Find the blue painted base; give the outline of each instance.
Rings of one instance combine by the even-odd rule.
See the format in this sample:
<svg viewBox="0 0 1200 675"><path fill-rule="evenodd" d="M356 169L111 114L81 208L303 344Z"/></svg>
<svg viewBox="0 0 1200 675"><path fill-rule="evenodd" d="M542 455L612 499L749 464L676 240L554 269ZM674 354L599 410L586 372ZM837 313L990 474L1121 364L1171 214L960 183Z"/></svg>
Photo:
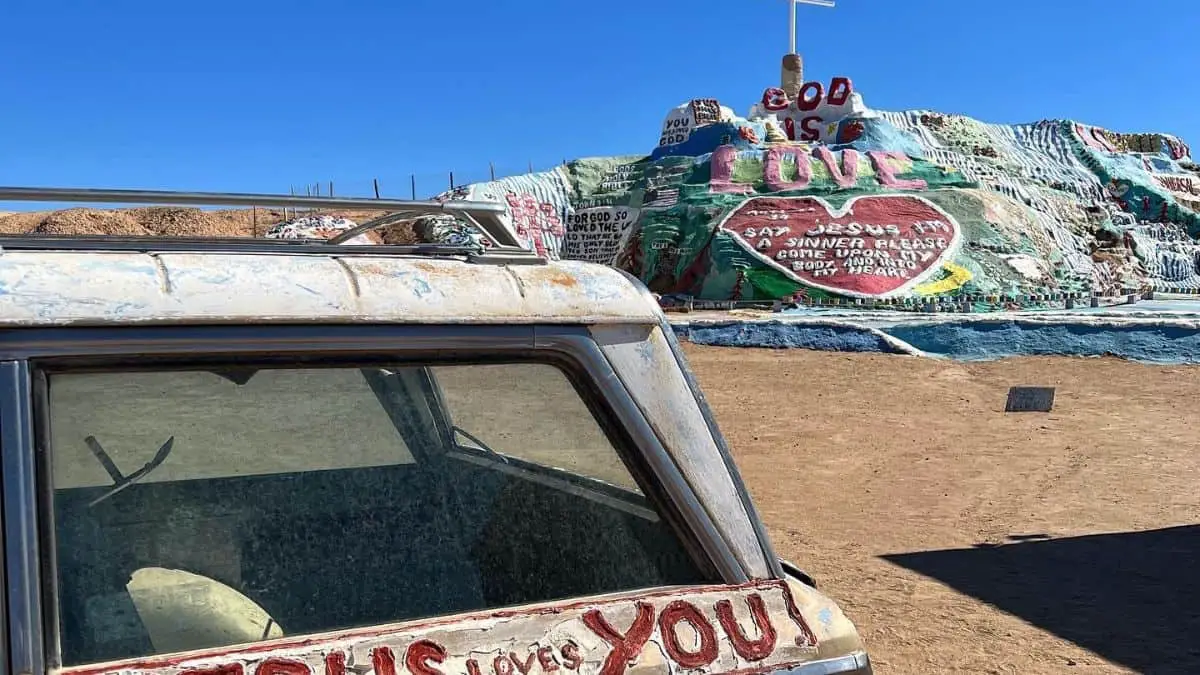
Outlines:
<svg viewBox="0 0 1200 675"><path fill-rule="evenodd" d="M815 350L902 353L879 335L853 327L824 325L814 326L791 322L761 321L738 321L718 324L708 323L697 325L675 325L675 331L680 339L703 345L774 348L801 348Z"/></svg>
<svg viewBox="0 0 1200 675"><path fill-rule="evenodd" d="M1138 361L1169 364L1200 363L1200 332L1192 328L1159 325L1099 326L1083 324L1050 324L1014 321L1008 322L898 326L888 329L888 333L922 350L960 360L987 360L1020 355L1060 355L1093 356L1111 355Z"/></svg>
<svg viewBox="0 0 1200 675"><path fill-rule="evenodd" d="M1200 330L1186 326L1140 324L1123 326L1015 321L965 322L899 325L882 328L884 332L921 351L958 360L988 360L1027 355L1114 356L1142 362L1166 364L1200 363ZM802 348L815 350L890 353L904 352L875 333L850 326L806 325L802 323L770 321L735 321L675 326L680 339L703 345L772 348Z"/></svg>

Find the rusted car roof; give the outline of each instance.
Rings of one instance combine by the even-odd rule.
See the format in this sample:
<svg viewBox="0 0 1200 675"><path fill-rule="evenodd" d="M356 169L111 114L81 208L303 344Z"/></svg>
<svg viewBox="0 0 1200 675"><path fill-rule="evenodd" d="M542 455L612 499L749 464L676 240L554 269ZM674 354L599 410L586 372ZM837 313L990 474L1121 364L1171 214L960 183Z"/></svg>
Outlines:
<svg viewBox="0 0 1200 675"><path fill-rule="evenodd" d="M619 272L600 265L565 261L531 265L476 264L453 258L330 252L324 254L266 253L7 250L0 252L0 325L137 324L286 323L410 323L415 324L512 323L606 324L657 323L661 314L652 299Z"/></svg>

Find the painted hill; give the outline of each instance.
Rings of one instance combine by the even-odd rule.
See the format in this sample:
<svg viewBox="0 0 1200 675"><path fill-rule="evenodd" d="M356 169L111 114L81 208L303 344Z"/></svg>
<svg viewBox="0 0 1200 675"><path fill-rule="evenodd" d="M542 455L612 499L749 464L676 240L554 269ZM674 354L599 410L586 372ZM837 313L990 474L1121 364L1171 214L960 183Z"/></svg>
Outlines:
<svg viewBox="0 0 1200 675"><path fill-rule="evenodd" d="M886 112L868 109L848 78L836 78L827 85L810 81L789 92L771 87L743 118L713 99L695 99L668 112L658 146L647 155L578 159L552 170L461 187L440 197L482 199L507 204L511 229L549 256L613 264L636 274L656 292L712 300L775 300L794 296L870 300L938 297L975 300L998 306L1006 299L1137 289L1200 291L1200 171L1182 140L1166 134L1123 134L1060 119L1008 127L930 111ZM421 230L431 240L477 236L444 222Z"/></svg>

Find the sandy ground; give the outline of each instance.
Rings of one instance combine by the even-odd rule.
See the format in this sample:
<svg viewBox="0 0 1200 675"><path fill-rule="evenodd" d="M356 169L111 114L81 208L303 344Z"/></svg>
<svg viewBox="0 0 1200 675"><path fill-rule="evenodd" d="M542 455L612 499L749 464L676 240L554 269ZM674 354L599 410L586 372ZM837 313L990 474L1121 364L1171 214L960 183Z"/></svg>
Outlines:
<svg viewBox="0 0 1200 675"><path fill-rule="evenodd" d="M815 575L821 589L837 599L858 624L881 673L1200 673L1200 584L1191 568L1200 550L1200 457L1193 406L1200 398L1200 367L1148 367L1114 359L1026 358L974 365L897 356L715 348L685 347L780 554ZM1046 385L1058 387L1053 413L1003 414L1007 386Z"/></svg>

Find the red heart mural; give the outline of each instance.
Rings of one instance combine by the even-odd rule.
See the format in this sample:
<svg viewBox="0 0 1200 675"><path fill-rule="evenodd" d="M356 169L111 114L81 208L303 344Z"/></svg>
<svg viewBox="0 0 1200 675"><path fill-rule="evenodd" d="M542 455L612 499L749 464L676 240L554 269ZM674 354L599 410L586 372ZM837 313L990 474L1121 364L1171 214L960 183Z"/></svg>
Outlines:
<svg viewBox="0 0 1200 675"><path fill-rule="evenodd" d="M720 225L751 253L800 283L843 295L871 298L900 294L936 274L942 262L958 249L961 229L952 217L927 199L914 195L881 195L851 198L838 212L818 197L753 197L744 202L727 215Z"/></svg>

